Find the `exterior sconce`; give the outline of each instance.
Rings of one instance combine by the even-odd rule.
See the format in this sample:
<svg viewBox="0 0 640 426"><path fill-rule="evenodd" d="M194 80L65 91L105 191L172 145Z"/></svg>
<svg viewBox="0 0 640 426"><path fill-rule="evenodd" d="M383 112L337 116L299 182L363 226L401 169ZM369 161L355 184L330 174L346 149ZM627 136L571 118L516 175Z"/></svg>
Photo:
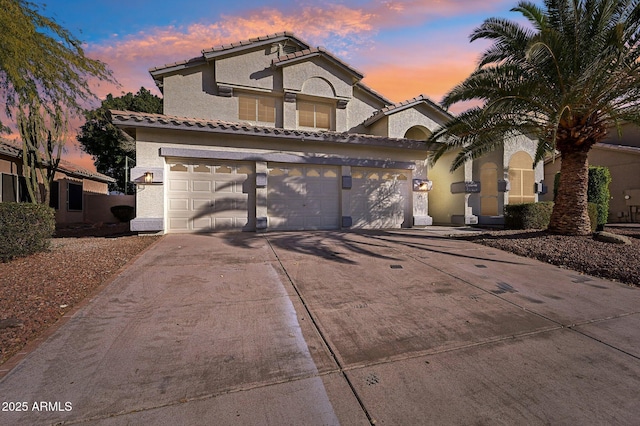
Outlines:
<svg viewBox="0 0 640 426"><path fill-rule="evenodd" d="M433 187L433 182L427 179L413 179L413 191L418 192L424 192L431 191Z"/></svg>
<svg viewBox="0 0 640 426"><path fill-rule="evenodd" d="M144 182L148 184L153 183L153 173L151 172L145 172L144 175Z"/></svg>
<svg viewBox="0 0 640 426"><path fill-rule="evenodd" d="M629 196L628 194L624 196L625 201L626 200L629 200L631 198L630 195Z"/></svg>

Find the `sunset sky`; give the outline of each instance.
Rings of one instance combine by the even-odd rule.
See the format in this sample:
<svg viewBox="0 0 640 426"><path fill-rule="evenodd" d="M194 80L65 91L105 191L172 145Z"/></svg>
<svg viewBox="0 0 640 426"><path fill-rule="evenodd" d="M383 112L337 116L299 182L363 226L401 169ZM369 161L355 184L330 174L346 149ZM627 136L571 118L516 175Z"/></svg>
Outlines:
<svg viewBox="0 0 640 426"><path fill-rule="evenodd" d="M121 86L104 85L94 88L99 97L137 91L142 85L160 95L148 72L148 68L199 56L202 50L217 45L288 30L313 46L322 46L364 74L364 83L396 103L423 94L438 102L444 94L473 70L479 55L488 45L484 41L469 43L469 33L487 18L498 16L520 21L520 15L509 11L518 1L512 0L355 0L348 1L244 0L229 1L185 0L168 2L161 0L48 0L40 13L52 17L84 42L87 54L108 64ZM70 145L66 158L86 167L93 168L91 158Z"/></svg>

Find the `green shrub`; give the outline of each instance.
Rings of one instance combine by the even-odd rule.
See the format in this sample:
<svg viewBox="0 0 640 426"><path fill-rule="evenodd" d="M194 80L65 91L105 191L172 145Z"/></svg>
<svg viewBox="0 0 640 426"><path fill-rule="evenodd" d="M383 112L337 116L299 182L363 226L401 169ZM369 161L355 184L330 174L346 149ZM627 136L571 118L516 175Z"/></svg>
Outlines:
<svg viewBox="0 0 640 426"><path fill-rule="evenodd" d="M536 203L514 204L505 206L505 212L504 216L506 229L547 229L549 224L554 204L553 202L540 202ZM598 205L594 203L588 203L588 212L592 231L596 230L598 223Z"/></svg>
<svg viewBox="0 0 640 426"><path fill-rule="evenodd" d="M0 261L5 262L16 257L24 256L48 249L49 241L55 230L55 211L49 207L41 204L4 202L0 204Z"/></svg>
<svg viewBox="0 0 640 426"><path fill-rule="evenodd" d="M110 208L112 213L119 221L123 222L127 222L135 217L134 212L134 207L126 205L117 205Z"/></svg>
<svg viewBox="0 0 640 426"><path fill-rule="evenodd" d="M597 205L597 228L601 230L608 221L610 196L609 185L611 181L611 177L608 167L590 166L589 171L588 201Z"/></svg>
<svg viewBox="0 0 640 426"><path fill-rule="evenodd" d="M549 223L553 206L553 202L540 202L536 203L513 204L505 206L505 212L504 216L506 229L546 229Z"/></svg>
<svg viewBox="0 0 640 426"><path fill-rule="evenodd" d="M602 229L608 221L610 195L609 186L611 180L611 176L608 168L599 166L589 166L589 172L587 198L588 202L597 204L597 228ZM554 201L556 197L560 174L559 172L555 174L554 183Z"/></svg>

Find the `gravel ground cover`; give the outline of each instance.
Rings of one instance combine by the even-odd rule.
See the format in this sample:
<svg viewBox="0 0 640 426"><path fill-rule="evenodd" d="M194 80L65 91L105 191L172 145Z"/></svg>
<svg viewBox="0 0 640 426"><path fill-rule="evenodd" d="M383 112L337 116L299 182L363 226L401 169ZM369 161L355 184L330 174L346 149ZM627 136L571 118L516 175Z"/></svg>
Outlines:
<svg viewBox="0 0 640 426"><path fill-rule="evenodd" d="M0 364L4 362L29 342L40 335L63 315L116 273L123 266L159 238L147 236L141 237L131 235L116 237L53 238L50 250L0 264Z"/></svg>
<svg viewBox="0 0 640 426"><path fill-rule="evenodd" d="M503 250L522 256L537 259L541 261L590 275L637 286L640 285L640 227L622 227L608 226L605 231L627 236L631 241L631 245L623 245L597 241L590 236L580 237L572 237L551 234L542 230L491 231L478 235L464 238L471 241Z"/></svg>

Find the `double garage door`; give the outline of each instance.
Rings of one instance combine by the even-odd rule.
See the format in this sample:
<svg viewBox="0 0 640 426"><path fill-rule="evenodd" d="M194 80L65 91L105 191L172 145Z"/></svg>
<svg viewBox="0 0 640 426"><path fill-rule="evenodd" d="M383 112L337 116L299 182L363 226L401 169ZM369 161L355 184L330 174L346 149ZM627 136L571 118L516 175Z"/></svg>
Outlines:
<svg viewBox="0 0 640 426"><path fill-rule="evenodd" d="M350 200L349 209L341 209L342 189L340 168L335 166L268 163L267 204L268 230L310 230L339 229L341 225L341 211L350 212L353 228L397 228L406 223L409 209L409 172L400 170L360 168L352 167L352 186L344 200ZM203 232L221 230L255 230L256 195L254 164L237 162L205 162L170 160L167 184L167 232Z"/></svg>
<svg viewBox="0 0 640 426"><path fill-rule="evenodd" d="M338 229L341 224L341 177L340 168L332 166L290 165L270 165L268 179L268 213L269 229L295 230L310 229ZM343 209L351 215L352 228L378 229L387 228L398 228L408 223L409 201L409 171L403 170L377 169L352 167L352 186L346 198L350 203L349 209Z"/></svg>

